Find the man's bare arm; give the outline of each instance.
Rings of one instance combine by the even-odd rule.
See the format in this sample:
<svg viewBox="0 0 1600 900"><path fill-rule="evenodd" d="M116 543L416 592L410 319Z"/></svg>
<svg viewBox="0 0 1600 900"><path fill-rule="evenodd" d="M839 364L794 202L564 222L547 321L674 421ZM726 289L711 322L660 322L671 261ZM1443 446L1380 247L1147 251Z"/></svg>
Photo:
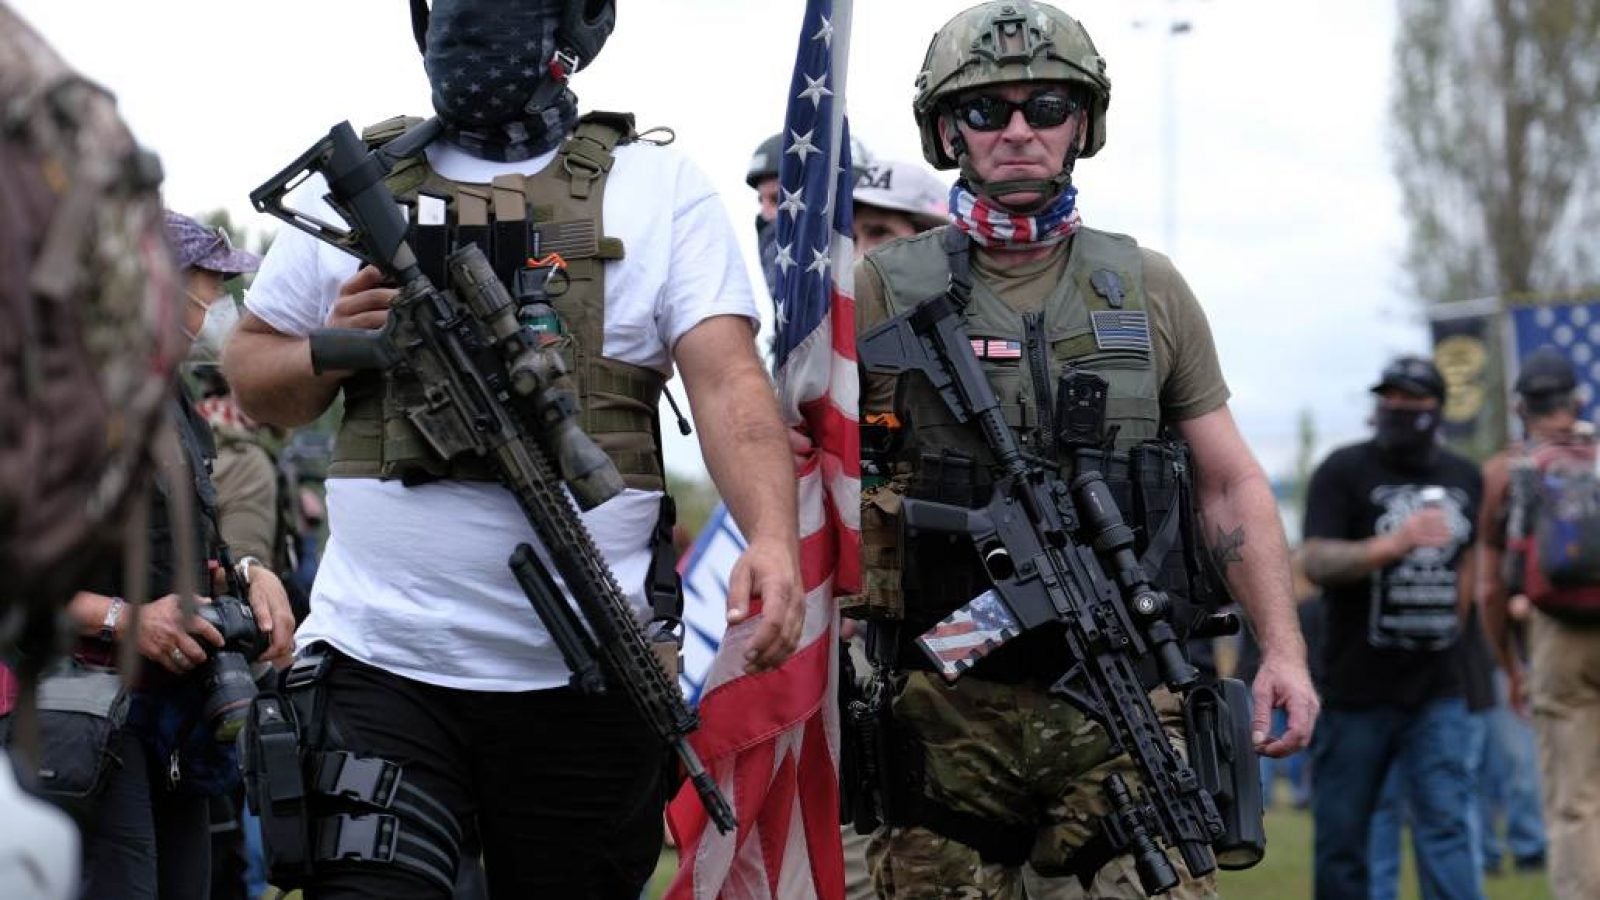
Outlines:
<svg viewBox="0 0 1600 900"><path fill-rule="evenodd" d="M1512 649L1509 622L1509 593L1502 572L1505 551L1481 541L1477 544L1478 558L1477 600L1482 614L1485 635L1501 666L1510 669L1516 662Z"/></svg>
<svg viewBox="0 0 1600 900"><path fill-rule="evenodd" d="M1414 511L1393 530L1367 539L1351 541L1324 538L1307 540L1303 552L1303 564L1308 578L1318 585L1326 587L1355 583L1401 560L1414 549L1421 546L1442 547L1456 540L1444 512L1436 507L1424 507ZM1470 587L1472 573L1469 567L1462 576Z"/></svg>
<svg viewBox="0 0 1600 900"><path fill-rule="evenodd" d="M1199 481L1197 487L1202 513L1219 538L1211 547L1237 597L1250 617L1262 649L1262 662L1254 686L1256 708L1252 731L1259 752L1278 757L1305 747L1320 707L1306 667L1306 649L1295 612L1287 546L1270 483L1240 434L1227 406L1179 424L1180 431L1193 450ZM1266 729L1272 707L1286 708L1290 723L1282 736L1268 741Z"/></svg>
<svg viewBox="0 0 1600 900"><path fill-rule="evenodd" d="M312 369L309 338L283 334L252 313L247 313L224 351L224 372L244 411L257 421L290 428L310 422L327 410L347 373L334 372L317 375ZM377 330L384 326L396 289L382 286L385 278L377 267L365 266L341 284L325 323L332 328Z"/></svg>
<svg viewBox="0 0 1600 900"><path fill-rule="evenodd" d="M1294 607L1287 546L1269 481L1240 435L1226 406L1213 412L1181 423L1178 427L1194 452L1199 482L1197 486L1201 510L1214 537L1211 550L1240 601L1253 621L1264 652L1285 652L1304 659L1304 644Z"/></svg>
<svg viewBox="0 0 1600 900"><path fill-rule="evenodd" d="M224 374L243 411L257 421L286 428L302 425L314 420L328 408L339 388L341 378L334 374L317 375L312 370L309 338L283 334L253 314L247 313L225 347L223 358Z"/></svg>
<svg viewBox="0 0 1600 900"><path fill-rule="evenodd" d="M1486 462L1482 470L1484 495L1478 525L1476 598L1479 605L1486 637L1500 665L1509 672L1519 665L1513 652L1509 619L1509 589L1504 576L1506 551L1502 545L1506 537L1504 515L1509 489L1508 457L1498 455Z"/></svg>
<svg viewBox="0 0 1600 900"><path fill-rule="evenodd" d="M1463 551L1457 567L1457 608L1458 618L1464 623L1468 614L1468 610L1475 601L1477 595L1478 561L1477 546L1470 546Z"/></svg>
<svg viewBox="0 0 1600 900"><path fill-rule="evenodd" d="M783 424L771 383L756 354L750 322L741 316L716 316L699 323L679 340L673 352L697 423L705 463L723 499L749 544L730 578L729 619L737 623L747 615L749 597L761 597L763 621L747 655L751 669L768 669L783 661L796 647L804 621L804 591L799 570L796 480L787 427Z"/></svg>
<svg viewBox="0 0 1600 900"><path fill-rule="evenodd" d="M1303 546L1303 563L1306 575L1313 583L1323 587L1331 587L1355 583L1396 562L1408 552L1397 540L1398 531L1362 540L1349 541L1323 538L1308 539Z"/></svg>

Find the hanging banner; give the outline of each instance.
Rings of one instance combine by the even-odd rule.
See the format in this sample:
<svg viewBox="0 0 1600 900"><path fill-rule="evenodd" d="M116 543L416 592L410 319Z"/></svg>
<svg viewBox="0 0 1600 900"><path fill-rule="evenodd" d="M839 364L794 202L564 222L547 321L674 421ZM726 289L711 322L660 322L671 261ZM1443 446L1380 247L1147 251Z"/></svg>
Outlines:
<svg viewBox="0 0 1600 900"><path fill-rule="evenodd" d="M1471 442L1485 425L1486 407L1495 396L1494 361L1495 342L1494 328L1499 306L1496 297L1462 303L1442 304L1430 310L1433 358L1447 384L1447 400L1442 414L1444 438L1451 441Z"/></svg>

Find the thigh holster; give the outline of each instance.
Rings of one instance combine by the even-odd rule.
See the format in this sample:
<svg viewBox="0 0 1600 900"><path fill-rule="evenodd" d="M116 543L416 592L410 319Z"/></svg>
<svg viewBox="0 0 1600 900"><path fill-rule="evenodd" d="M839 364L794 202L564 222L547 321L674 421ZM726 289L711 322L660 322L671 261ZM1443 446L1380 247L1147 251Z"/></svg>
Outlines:
<svg viewBox="0 0 1600 900"><path fill-rule="evenodd" d="M324 647L312 647L282 677L278 690L262 692L253 702L243 741L246 792L251 810L259 817L270 881L287 890L304 884L316 871L329 866L395 865L407 869L449 891L453 888L462 837L460 826L446 807L404 779L403 765L340 748L340 734L327 709L324 680L334 656Z"/></svg>

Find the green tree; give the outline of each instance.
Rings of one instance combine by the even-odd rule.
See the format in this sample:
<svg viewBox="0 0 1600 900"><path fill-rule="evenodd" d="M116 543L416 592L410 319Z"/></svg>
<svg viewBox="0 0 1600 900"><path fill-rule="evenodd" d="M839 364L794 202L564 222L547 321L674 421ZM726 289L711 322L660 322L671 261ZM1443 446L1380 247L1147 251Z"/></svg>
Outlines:
<svg viewBox="0 0 1600 900"><path fill-rule="evenodd" d="M1600 82L1600 4L1590 0L1399 0L1399 29L1395 46L1395 88L1391 107L1395 161L1408 228L1405 269L1416 295L1429 303L1508 294L1566 291L1598 283L1593 232L1600 218Z"/></svg>

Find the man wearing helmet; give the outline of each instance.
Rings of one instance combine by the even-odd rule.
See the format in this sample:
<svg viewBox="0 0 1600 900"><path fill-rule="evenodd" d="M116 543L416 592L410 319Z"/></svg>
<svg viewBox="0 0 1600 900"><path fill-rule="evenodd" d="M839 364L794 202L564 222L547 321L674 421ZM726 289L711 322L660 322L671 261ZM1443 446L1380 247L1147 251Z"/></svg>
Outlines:
<svg viewBox="0 0 1600 900"><path fill-rule="evenodd" d="M1071 177L1076 160L1096 154L1106 142L1109 87L1105 63L1078 22L1046 4L1016 0L979 5L956 16L932 38L912 105L927 161L961 173L949 196L952 224L869 252L855 272L859 330L866 330L946 290L958 273L971 281L963 312L975 350L1024 449L1041 455L1058 453L1064 477L1073 474L1072 456L1050 438L1051 387L1067 369L1092 372L1108 385L1100 439L1117 454L1106 473L1141 541L1146 564L1166 592L1204 609L1231 588L1246 608L1264 648L1250 729L1258 752L1280 757L1306 746L1318 708L1293 607L1286 547L1269 484L1235 426L1204 313L1170 261L1127 238L1084 227ZM1042 874L1082 876L1091 896L1143 897L1130 857L1095 847L1108 806L1101 784L1110 774L1134 775L1128 756L1113 757L1105 731L1048 689L1070 664L1059 632L1037 628L988 655L952 686L939 683L910 640L989 586L981 568L939 536L904 535L898 545L872 535L873 528L898 528L897 503L879 490L862 516L867 591L852 614L897 623L890 663L908 673L893 706L895 726L914 748L904 815L876 833L871 855L878 894L885 897L1020 897L1023 861ZM953 421L932 389L919 377L868 376L864 382L863 421L889 413L899 430L881 464L894 494L970 504L987 491L986 449L968 426ZM1183 482L1186 458L1194 462L1193 499L1205 525L1148 489L1146 470ZM1180 738L1178 701L1162 689L1151 696L1174 738ZM1182 552L1158 545L1158 518L1185 522ZM1215 891L1210 878L1184 880L1177 895L1202 897ZM1273 707L1287 708L1290 725L1280 736L1266 734Z"/></svg>
<svg viewBox="0 0 1600 900"><path fill-rule="evenodd" d="M773 224L776 220L779 200L779 166L782 155L783 136L781 132L766 138L757 148L747 167L746 183L757 193L758 211L755 221L758 254L764 279L770 296L775 296L778 273L776 261L777 257L776 229Z"/></svg>
<svg viewBox="0 0 1600 900"><path fill-rule="evenodd" d="M224 363L243 410L259 421L290 427L316 418L343 392L343 414L327 481L329 536L285 694L300 721L306 807L297 824L281 804L260 804L270 860L318 896L448 897L465 834L480 837L489 889L494 897L637 897L659 858L665 796L676 787L664 747L619 688L592 695L570 687L567 666L505 561L517 544L538 542L516 500L478 460L439 459L405 415L405 373L314 373L307 334L320 327L382 328L396 292L379 273L293 229L284 231L268 254ZM729 622L744 621L756 597L762 606L746 659L752 672L773 668L794 649L802 622L795 484L786 430L753 342L757 308L726 214L705 176L684 156L637 133L629 114L580 114L566 77L593 59L612 29L609 0L413 0L410 7L438 118L383 123L364 134L390 164L385 182L410 216L419 268L441 286L448 248L476 242L502 279L556 264L567 277L543 314L569 364L584 429L608 455L628 488L581 516L636 615L669 627L679 614L656 404L676 367L695 412L707 468L750 544L730 575ZM294 766L278 769L262 728L260 772L294 783ZM302 849L303 864L285 865L286 849Z"/></svg>

